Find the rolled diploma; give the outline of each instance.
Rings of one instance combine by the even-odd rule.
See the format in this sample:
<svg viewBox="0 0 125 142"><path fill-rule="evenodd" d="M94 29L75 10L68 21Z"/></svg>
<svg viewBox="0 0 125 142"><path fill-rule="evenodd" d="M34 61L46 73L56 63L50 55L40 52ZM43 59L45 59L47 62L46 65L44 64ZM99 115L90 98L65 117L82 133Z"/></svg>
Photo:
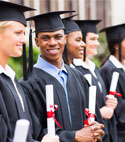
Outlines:
<svg viewBox="0 0 125 142"><path fill-rule="evenodd" d="M46 85L46 102L47 112L50 112L51 110L54 111L54 108L52 108L50 109L51 104L53 107L54 103L54 99L53 90L53 85ZM52 118L47 118L47 124L48 132L48 136L51 138L55 136L55 123L53 118L51 117Z"/></svg>
<svg viewBox="0 0 125 142"><path fill-rule="evenodd" d="M90 86L89 89L89 109L90 113L95 114L96 100L96 86ZM93 118L90 118L91 123L92 122L95 121L95 118L91 117Z"/></svg>
<svg viewBox="0 0 125 142"><path fill-rule="evenodd" d="M113 72L112 78L110 86L110 91L115 92L116 90L117 85L119 77L119 73L117 72ZM115 97L112 95L110 95L110 97Z"/></svg>
<svg viewBox="0 0 125 142"><path fill-rule="evenodd" d="M13 142L26 142L26 140L29 128L30 122L28 120L24 119L19 119L21 120L17 120L15 129Z"/></svg>

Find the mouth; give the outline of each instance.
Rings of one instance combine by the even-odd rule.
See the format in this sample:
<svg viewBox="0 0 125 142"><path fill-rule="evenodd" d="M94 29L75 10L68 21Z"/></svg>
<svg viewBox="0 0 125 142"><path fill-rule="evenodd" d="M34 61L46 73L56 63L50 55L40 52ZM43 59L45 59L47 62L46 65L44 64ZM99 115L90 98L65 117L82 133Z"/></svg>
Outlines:
<svg viewBox="0 0 125 142"><path fill-rule="evenodd" d="M54 54L53 55L58 53L60 49L61 48L57 48L55 49L47 49L47 50L50 54Z"/></svg>
<svg viewBox="0 0 125 142"><path fill-rule="evenodd" d="M22 50L22 45L17 45L18 49L21 50Z"/></svg>
<svg viewBox="0 0 125 142"><path fill-rule="evenodd" d="M79 53L83 55L84 52L82 48L80 51L79 49Z"/></svg>

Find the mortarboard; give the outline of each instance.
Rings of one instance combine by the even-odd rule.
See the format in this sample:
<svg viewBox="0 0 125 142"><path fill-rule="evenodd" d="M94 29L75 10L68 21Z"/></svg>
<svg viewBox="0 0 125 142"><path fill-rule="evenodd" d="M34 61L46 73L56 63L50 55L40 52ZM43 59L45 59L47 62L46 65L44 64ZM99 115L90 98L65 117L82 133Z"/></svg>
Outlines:
<svg viewBox="0 0 125 142"><path fill-rule="evenodd" d="M0 1L0 14L1 12L0 17L0 21L16 21L20 22L26 26L26 22L23 12L34 10L36 9L32 9L32 8L17 4L9 2L4 1Z"/></svg>
<svg viewBox="0 0 125 142"><path fill-rule="evenodd" d="M96 25L102 20L74 20L79 26L82 32L82 33L86 33L90 32L94 33L98 33Z"/></svg>
<svg viewBox="0 0 125 142"><path fill-rule="evenodd" d="M98 33L96 25L102 20L75 20L75 21L79 26L82 32L83 37L83 41L87 42L86 41L86 34L89 32L98 34L96 33ZM84 49L84 62L86 59L86 46Z"/></svg>
<svg viewBox="0 0 125 142"><path fill-rule="evenodd" d="M69 16L62 19L65 29L64 32L65 30L65 34L68 34L75 31L81 31L81 30L77 23L72 20L73 17L78 15L79 14L76 14ZM67 52L67 50L66 46L65 46L63 54L63 59L66 64L70 64L68 62Z"/></svg>
<svg viewBox="0 0 125 142"><path fill-rule="evenodd" d="M73 17L78 15L79 14L75 14L73 15L62 19L63 21L63 22L65 29L65 34L67 34L71 32L77 31L81 31L81 30L77 23L72 20Z"/></svg>
<svg viewBox="0 0 125 142"><path fill-rule="evenodd" d="M21 23L25 25L26 27L26 20L24 15L23 12L34 10L35 10L35 9L21 5L9 2L4 1L0 1L0 14L1 12L0 17L0 21L16 21ZM25 81L27 78L27 73L26 58L26 50L25 46L26 46L24 43L23 48L23 77Z"/></svg>
<svg viewBox="0 0 125 142"><path fill-rule="evenodd" d="M105 32L106 34L107 41L108 43L108 47L111 52L113 50L109 48L113 48L114 47L110 46L110 43L113 42L115 46L116 43L120 44L119 45L119 61L121 61L121 42L123 39L124 37L125 39L125 24L119 24L121 25L117 25L104 28L101 30L99 31L101 32Z"/></svg>
<svg viewBox="0 0 125 142"><path fill-rule="evenodd" d="M35 24L35 30L36 34L40 33L41 32L50 32L62 29L64 29L64 26L62 20L60 16L60 14L70 13L71 12L76 12L73 10L71 11L56 11L45 13L38 15L27 18L27 22L28 21L34 20Z"/></svg>

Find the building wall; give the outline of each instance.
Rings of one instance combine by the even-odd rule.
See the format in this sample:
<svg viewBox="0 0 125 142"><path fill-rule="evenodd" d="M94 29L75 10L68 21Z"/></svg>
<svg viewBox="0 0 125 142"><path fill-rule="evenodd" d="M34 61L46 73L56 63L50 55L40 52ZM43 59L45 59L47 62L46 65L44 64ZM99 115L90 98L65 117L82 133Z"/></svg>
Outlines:
<svg viewBox="0 0 125 142"><path fill-rule="evenodd" d="M125 10L124 6L125 4L125 0L5 0L8 1L15 2L21 4L23 4L27 6L33 7L37 9L37 11L33 12L26 12L26 17L27 17L41 13L48 12L46 11L61 10L76 10L79 15L74 19L102 19L102 22L101 22L99 27L109 26L113 24L118 24L122 22L125 22L124 18L125 16ZM71 14L67 14L66 16L70 15Z"/></svg>

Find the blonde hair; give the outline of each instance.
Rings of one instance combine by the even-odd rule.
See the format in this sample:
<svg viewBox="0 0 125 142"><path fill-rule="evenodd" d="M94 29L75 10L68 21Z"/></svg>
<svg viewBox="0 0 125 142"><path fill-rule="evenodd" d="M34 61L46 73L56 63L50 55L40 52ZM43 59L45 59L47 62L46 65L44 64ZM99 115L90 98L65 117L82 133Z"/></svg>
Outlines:
<svg viewBox="0 0 125 142"><path fill-rule="evenodd" d="M14 22L12 21L4 21L0 22L0 31L4 30L4 29L9 26Z"/></svg>

